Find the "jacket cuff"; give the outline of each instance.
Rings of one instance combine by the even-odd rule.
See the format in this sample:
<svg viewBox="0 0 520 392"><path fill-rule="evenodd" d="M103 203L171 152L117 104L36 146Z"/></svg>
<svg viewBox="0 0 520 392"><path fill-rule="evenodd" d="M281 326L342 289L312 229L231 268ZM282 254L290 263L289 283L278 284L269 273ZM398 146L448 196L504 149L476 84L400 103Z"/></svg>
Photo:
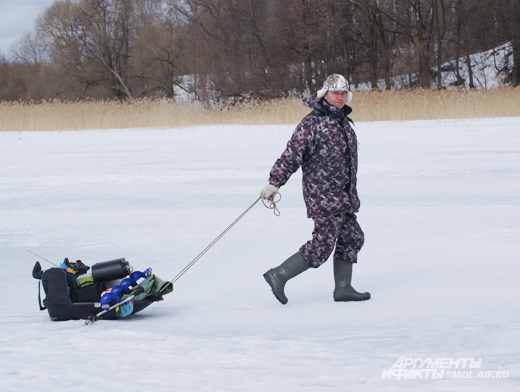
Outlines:
<svg viewBox="0 0 520 392"><path fill-rule="evenodd" d="M275 179L271 178L269 180L269 184L270 184L276 187L276 188L280 188L282 185L280 181L276 181Z"/></svg>

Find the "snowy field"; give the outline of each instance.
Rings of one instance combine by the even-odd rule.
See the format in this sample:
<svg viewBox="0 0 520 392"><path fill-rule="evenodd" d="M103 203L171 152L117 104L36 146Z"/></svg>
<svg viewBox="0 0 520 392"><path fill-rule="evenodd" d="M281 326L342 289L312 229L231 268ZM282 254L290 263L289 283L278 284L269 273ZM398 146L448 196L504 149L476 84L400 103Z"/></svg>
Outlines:
<svg viewBox="0 0 520 392"><path fill-rule="evenodd" d="M359 291L371 291L371 301L339 304L332 301L333 281L331 260L319 269L308 271L287 284L288 305L278 304L261 274L282 262L310 238L313 222L306 217L301 191L300 171L281 189L280 218L259 203L176 284L174 292L128 320L100 321L87 327L83 321L53 322L37 305L37 281L30 275L36 259L28 249L54 262L82 259L87 265L124 256L138 271L150 267L164 280L170 280L254 201L267 182L268 172L294 130L292 126L218 126L183 129L0 133L0 292L4 301L0 318L0 375L2 391L261 391L520 391L520 118L485 120L359 123L355 128L360 141L359 189L362 205L358 218L367 238L354 271L353 286ZM416 371L424 360L438 361L437 380L424 372L408 379L381 376L401 358L416 358ZM461 368L453 364L461 358L482 358L480 368ZM454 378L453 371L467 371Z"/></svg>

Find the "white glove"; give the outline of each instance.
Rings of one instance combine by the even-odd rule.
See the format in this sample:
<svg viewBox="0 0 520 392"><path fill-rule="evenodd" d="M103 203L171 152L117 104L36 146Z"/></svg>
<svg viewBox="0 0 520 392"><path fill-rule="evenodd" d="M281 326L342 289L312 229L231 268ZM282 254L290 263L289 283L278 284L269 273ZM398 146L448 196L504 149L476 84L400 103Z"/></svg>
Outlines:
<svg viewBox="0 0 520 392"><path fill-rule="evenodd" d="M272 199L276 193L278 193L279 188L278 188L271 184L269 184L265 186L261 192L261 197L264 199Z"/></svg>

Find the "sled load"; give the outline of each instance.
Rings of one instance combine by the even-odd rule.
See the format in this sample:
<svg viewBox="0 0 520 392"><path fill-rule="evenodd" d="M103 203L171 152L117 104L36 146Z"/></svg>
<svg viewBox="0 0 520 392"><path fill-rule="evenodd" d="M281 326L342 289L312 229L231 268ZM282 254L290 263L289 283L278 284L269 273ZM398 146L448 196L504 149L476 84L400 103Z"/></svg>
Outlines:
<svg viewBox="0 0 520 392"><path fill-rule="evenodd" d="M66 258L60 266L43 271L38 260L34 266L32 276L40 281L38 287L38 299L41 311L47 310L51 319L55 321L77 320L84 319L93 321L99 318L113 320L127 317L144 309L154 302L162 300L164 295L172 291L173 287L172 282L165 282L153 274L151 268L141 271L134 271L127 261L123 258L97 263L90 268L80 260L72 263ZM42 307L40 283L43 287L45 294Z"/></svg>

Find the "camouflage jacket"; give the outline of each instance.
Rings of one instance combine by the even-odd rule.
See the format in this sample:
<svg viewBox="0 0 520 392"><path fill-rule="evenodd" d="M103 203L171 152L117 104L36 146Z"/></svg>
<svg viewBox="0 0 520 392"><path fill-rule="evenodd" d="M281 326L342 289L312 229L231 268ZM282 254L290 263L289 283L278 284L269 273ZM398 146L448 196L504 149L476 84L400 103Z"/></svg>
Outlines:
<svg viewBox="0 0 520 392"><path fill-rule="evenodd" d="M340 109L329 104L323 99L318 102L315 95L304 99L302 103L314 110L303 119L296 129L288 143L286 149L275 163L270 173L269 183L279 188L284 185L290 177L301 165L303 174L303 194L307 209L307 217L313 217L340 214L345 212L354 213L359 211L360 203L357 192L356 179L358 163L356 134L350 125L351 120L347 116L353 111L348 105Z"/></svg>

